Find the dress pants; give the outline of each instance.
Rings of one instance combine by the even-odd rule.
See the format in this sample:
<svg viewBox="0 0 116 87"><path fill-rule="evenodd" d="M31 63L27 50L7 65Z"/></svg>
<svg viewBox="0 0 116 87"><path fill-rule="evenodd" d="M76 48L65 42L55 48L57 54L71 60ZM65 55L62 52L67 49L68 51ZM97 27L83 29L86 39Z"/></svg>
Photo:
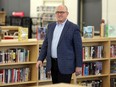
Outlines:
<svg viewBox="0 0 116 87"><path fill-rule="evenodd" d="M70 83L71 81L72 74L64 74L60 73L59 69L58 68L58 62L56 58L52 58L52 68L51 68L52 82L53 84L60 83Z"/></svg>

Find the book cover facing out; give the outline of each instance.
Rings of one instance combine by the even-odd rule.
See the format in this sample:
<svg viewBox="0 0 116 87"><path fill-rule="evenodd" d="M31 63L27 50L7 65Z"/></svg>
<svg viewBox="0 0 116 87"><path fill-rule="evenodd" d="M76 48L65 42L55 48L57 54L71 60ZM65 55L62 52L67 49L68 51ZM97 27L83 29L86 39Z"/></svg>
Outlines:
<svg viewBox="0 0 116 87"><path fill-rule="evenodd" d="M108 37L116 37L116 25L105 25L105 36Z"/></svg>
<svg viewBox="0 0 116 87"><path fill-rule="evenodd" d="M83 37L86 38L92 38L94 34L94 26L85 26L87 27L83 27Z"/></svg>
<svg viewBox="0 0 116 87"><path fill-rule="evenodd" d="M46 34L46 29L47 31L46 27L39 27L38 30L38 40L43 40L45 38Z"/></svg>
<svg viewBox="0 0 116 87"><path fill-rule="evenodd" d="M18 40L21 41L28 41L28 28L20 27L19 26L18 33L19 31L18 36Z"/></svg>

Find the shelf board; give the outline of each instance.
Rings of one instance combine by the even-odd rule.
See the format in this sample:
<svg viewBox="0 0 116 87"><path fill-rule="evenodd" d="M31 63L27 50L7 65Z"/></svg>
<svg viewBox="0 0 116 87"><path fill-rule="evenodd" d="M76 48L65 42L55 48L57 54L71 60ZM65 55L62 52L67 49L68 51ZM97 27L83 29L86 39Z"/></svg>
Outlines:
<svg viewBox="0 0 116 87"><path fill-rule="evenodd" d="M39 45L41 46L43 44L43 40L38 40Z"/></svg>
<svg viewBox="0 0 116 87"><path fill-rule="evenodd" d="M82 36L82 42L90 42L88 43L93 42L104 42L108 41L108 38L106 37L95 36L92 38L83 38Z"/></svg>
<svg viewBox="0 0 116 87"><path fill-rule="evenodd" d="M37 13L40 14L46 14L44 13L49 14L55 14L55 12L51 11L41 11Z"/></svg>
<svg viewBox="0 0 116 87"><path fill-rule="evenodd" d="M112 57L112 58L109 59L111 60L116 60L116 57Z"/></svg>
<svg viewBox="0 0 116 87"><path fill-rule="evenodd" d="M11 39L13 40L9 39L10 40L6 39L8 40L1 40L0 43L0 47L3 46L20 46L27 45L25 46L30 45L37 45L37 39L28 39L28 41L18 41L18 39Z"/></svg>
<svg viewBox="0 0 116 87"><path fill-rule="evenodd" d="M105 77L109 75L107 74L103 74L101 75L94 75L82 76L78 76L75 78L79 79L83 79L92 78Z"/></svg>
<svg viewBox="0 0 116 87"><path fill-rule="evenodd" d="M1 87L5 86L18 85L30 84L37 83L37 81L29 81L25 82L18 82L12 83L0 84Z"/></svg>
<svg viewBox="0 0 116 87"><path fill-rule="evenodd" d="M116 73L111 73L110 76L116 76Z"/></svg>
<svg viewBox="0 0 116 87"><path fill-rule="evenodd" d="M82 61L85 62L89 62L100 61L104 61L110 59L108 58L96 58L94 59L87 59Z"/></svg>
<svg viewBox="0 0 116 87"><path fill-rule="evenodd" d="M7 66L20 65L27 65L32 64L36 64L36 62L18 62L14 63L3 63L1 64L0 62L0 67L3 66Z"/></svg>
<svg viewBox="0 0 116 87"><path fill-rule="evenodd" d="M2 30L9 30L7 31L12 30L17 30L18 32L19 26L0 26Z"/></svg>
<svg viewBox="0 0 116 87"><path fill-rule="evenodd" d="M116 41L116 37L111 37L113 38L109 38L110 41Z"/></svg>
<svg viewBox="0 0 116 87"><path fill-rule="evenodd" d="M50 79L46 79L48 80L38 80L39 83L51 82L53 80Z"/></svg>
<svg viewBox="0 0 116 87"><path fill-rule="evenodd" d="M43 0L43 2L63 2L63 0Z"/></svg>

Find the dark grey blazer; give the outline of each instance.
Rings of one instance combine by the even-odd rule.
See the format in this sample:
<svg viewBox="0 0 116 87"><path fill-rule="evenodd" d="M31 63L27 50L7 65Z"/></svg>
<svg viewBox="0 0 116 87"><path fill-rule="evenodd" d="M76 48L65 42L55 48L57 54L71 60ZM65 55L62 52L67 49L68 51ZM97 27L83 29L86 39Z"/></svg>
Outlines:
<svg viewBox="0 0 116 87"><path fill-rule="evenodd" d="M79 26L78 26L67 20L63 29L58 45L57 50L58 62L58 66L61 73L66 74L70 74L74 72L75 71L75 67L82 67L82 42L80 34ZM47 63L46 67L47 71L50 71L51 69L51 46L53 34L54 28L55 30L56 22L55 22L53 23L52 23L48 25L48 29L47 34L42 46L40 54L38 58L38 60L39 60L43 61L46 57Z"/></svg>

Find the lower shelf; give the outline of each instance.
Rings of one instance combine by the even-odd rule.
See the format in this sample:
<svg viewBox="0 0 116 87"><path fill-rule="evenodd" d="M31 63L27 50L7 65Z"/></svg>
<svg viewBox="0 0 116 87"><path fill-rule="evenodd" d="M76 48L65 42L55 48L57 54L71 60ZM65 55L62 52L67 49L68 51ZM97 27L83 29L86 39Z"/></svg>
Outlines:
<svg viewBox="0 0 116 87"><path fill-rule="evenodd" d="M21 82L13 83L9 83L5 84L4 82L4 84L0 84L0 87L6 86L19 85L32 84L36 84L38 82L36 81L29 81L27 82Z"/></svg>

